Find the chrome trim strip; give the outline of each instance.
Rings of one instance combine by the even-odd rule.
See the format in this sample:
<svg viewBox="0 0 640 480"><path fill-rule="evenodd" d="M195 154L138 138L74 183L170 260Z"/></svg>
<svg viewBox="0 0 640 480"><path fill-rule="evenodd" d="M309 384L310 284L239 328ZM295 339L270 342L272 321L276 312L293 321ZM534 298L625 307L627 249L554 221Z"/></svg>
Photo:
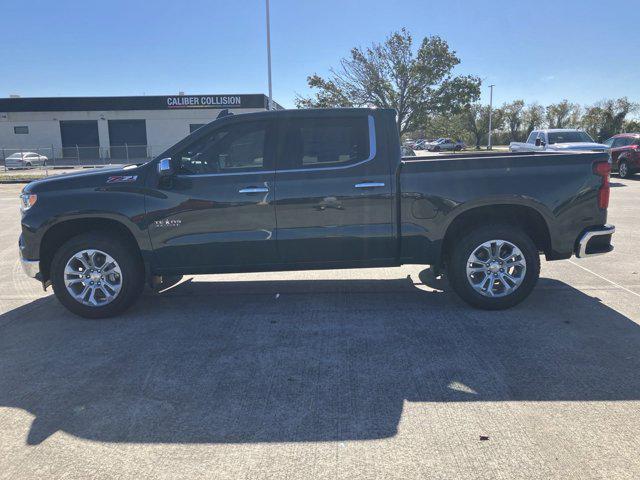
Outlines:
<svg viewBox="0 0 640 480"><path fill-rule="evenodd" d="M609 252L602 252L591 254L587 254L586 251L588 243L593 237L611 235L615 233L615 226L608 225L601 229L588 231L583 234L578 243L578 250L576 253L576 258L583 258L587 257L601 255Z"/></svg>
<svg viewBox="0 0 640 480"><path fill-rule="evenodd" d="M266 170L243 172L215 173L190 175L178 174L175 177L184 178L220 176L249 175L266 175L279 173L309 172L313 171L342 170L358 166L368 162L374 159L377 153L377 145L375 129L375 120L372 115L368 115L369 145L370 154L368 158L353 164L331 167L302 168L298 169Z"/></svg>
<svg viewBox="0 0 640 480"><path fill-rule="evenodd" d="M359 183L354 185L355 188L371 188L384 187L386 183L378 182L366 182L362 183Z"/></svg>
<svg viewBox="0 0 640 480"><path fill-rule="evenodd" d="M259 193L265 193L269 191L269 189L264 187L252 187L248 188L244 188L239 190L238 193L246 194Z"/></svg>

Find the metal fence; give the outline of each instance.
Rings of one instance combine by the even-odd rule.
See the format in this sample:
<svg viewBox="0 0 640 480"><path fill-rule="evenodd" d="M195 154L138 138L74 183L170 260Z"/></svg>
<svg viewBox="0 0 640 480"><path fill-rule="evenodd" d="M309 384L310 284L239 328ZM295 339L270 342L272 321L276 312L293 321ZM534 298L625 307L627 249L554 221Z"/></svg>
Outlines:
<svg viewBox="0 0 640 480"><path fill-rule="evenodd" d="M39 147L15 149L0 148L0 170L19 168L32 169L43 169L93 167L112 165L146 162L164 150L166 146L136 145L125 144L120 146L101 147L97 146L50 147Z"/></svg>

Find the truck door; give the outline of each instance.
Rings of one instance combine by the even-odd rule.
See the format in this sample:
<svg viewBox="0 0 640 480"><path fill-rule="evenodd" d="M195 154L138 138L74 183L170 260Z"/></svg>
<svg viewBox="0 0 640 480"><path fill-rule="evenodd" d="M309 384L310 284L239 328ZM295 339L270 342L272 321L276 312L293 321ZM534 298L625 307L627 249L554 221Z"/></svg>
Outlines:
<svg viewBox="0 0 640 480"><path fill-rule="evenodd" d="M335 266L374 263L393 259L395 255L392 220L393 216L392 178L390 165L391 153L380 150L380 142L376 142L376 137L385 138L381 125L377 125L373 115L365 113L353 114L330 112L311 117L306 111L288 113L282 121L280 139L276 165L276 206L278 247L281 259L287 264L314 263L329 265L331 261Z"/></svg>
<svg viewBox="0 0 640 480"><path fill-rule="evenodd" d="M274 175L275 134L272 121L240 121L236 118L201 133L190 143L172 153L172 162L177 171L169 178L152 178L150 184L153 188L146 198L150 235L159 268L181 268L192 271L222 271L277 262L277 250L275 240Z"/></svg>

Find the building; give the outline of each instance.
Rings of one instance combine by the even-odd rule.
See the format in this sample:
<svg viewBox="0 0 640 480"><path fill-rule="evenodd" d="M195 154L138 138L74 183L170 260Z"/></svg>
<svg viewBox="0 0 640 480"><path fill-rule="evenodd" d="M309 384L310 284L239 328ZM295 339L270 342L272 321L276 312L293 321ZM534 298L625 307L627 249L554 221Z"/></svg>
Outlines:
<svg viewBox="0 0 640 480"><path fill-rule="evenodd" d="M234 113L243 113L261 111L268 109L268 97L261 94L224 94L188 95L181 94L174 96L80 97L24 98L18 97L0 98L0 161L15 152L33 151L49 157L49 165L59 165L115 163L151 158L198 128L215 119L225 108Z"/></svg>

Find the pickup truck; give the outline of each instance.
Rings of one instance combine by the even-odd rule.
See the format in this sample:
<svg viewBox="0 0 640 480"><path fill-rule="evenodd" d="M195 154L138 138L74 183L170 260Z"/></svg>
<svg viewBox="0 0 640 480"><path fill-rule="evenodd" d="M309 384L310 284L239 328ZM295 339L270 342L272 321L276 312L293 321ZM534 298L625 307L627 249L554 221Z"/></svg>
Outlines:
<svg viewBox="0 0 640 480"><path fill-rule="evenodd" d="M437 272L445 272L453 289L469 304L483 309L505 309L527 298L539 276L541 252L550 261L610 252L614 227L607 224L610 162L604 153L458 155L402 159L394 109L329 109L325 110L284 110L225 116L202 127L154 159L144 164L51 177L27 184L21 193L22 227L19 246L24 271L52 289L61 303L74 313L95 319L116 315L132 305L146 285L163 287L185 274L198 274L397 266L403 264L430 264Z"/></svg>
<svg viewBox="0 0 640 480"><path fill-rule="evenodd" d="M511 142L509 148L511 152L538 151L608 151L609 146L602 144L596 143L585 131L576 129L549 129L545 130L533 130L530 134L526 142Z"/></svg>

